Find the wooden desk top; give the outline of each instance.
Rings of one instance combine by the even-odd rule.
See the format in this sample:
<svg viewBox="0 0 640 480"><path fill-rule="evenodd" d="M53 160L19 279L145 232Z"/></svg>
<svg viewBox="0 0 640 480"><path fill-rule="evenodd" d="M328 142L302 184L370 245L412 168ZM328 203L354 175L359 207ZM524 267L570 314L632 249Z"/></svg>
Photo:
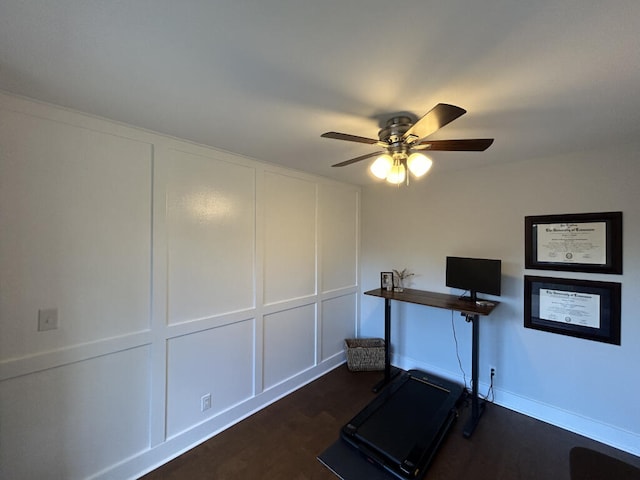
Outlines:
<svg viewBox="0 0 640 480"><path fill-rule="evenodd" d="M365 295L369 295L383 298L393 300L441 308L460 312L466 314L487 316L500 304L491 300L492 305L478 305L474 302L467 300L461 300L458 296L434 292L405 288L403 292L399 292L389 291L379 288L365 292Z"/></svg>

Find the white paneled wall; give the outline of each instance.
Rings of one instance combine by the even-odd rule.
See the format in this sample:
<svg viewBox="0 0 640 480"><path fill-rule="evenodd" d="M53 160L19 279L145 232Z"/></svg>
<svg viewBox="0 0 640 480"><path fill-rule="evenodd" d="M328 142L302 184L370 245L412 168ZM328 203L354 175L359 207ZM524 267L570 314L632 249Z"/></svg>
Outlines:
<svg viewBox="0 0 640 480"><path fill-rule="evenodd" d="M1 150L0 193L0 261L2 284L0 303L2 330L0 337L0 361L149 329L150 315L151 235L151 147L149 143L111 135L17 112L0 109L0 144ZM59 330L38 333L34 327L38 309L58 308Z"/></svg>
<svg viewBox="0 0 640 480"><path fill-rule="evenodd" d="M351 259L357 256L359 240L358 231L359 193L329 185L324 185L320 190L320 220L319 224L322 228L321 234L322 284L322 291L328 291L357 286L358 272Z"/></svg>
<svg viewBox="0 0 640 480"><path fill-rule="evenodd" d="M171 458L343 362L343 339L355 335L358 310L359 189L48 105L0 94L0 383L0 478L132 478ZM57 308L59 328L38 332L38 309ZM211 394L211 409L201 410L201 397Z"/></svg>
<svg viewBox="0 0 640 480"><path fill-rule="evenodd" d="M352 333L349 328L349 319L353 317L356 313L357 307L357 295L353 293L339 297L329 298L322 303L323 314L322 319L321 338L322 342L321 349L321 359L326 360L343 351L344 345L344 339L353 337Z"/></svg>
<svg viewBox="0 0 640 480"><path fill-rule="evenodd" d="M264 260L264 300L266 305L294 298L303 297L316 294L316 278L315 274L317 234L316 222L316 183L284 175L266 172L265 177L265 212L264 219L265 237Z"/></svg>
<svg viewBox="0 0 640 480"><path fill-rule="evenodd" d="M149 348L143 346L53 368L45 368L25 375L3 380L0 384L1 429L0 434L0 479L59 479L86 478L149 448L148 410L149 386Z"/></svg>
<svg viewBox="0 0 640 480"><path fill-rule="evenodd" d="M255 253L256 245L255 168L219 160L213 155L201 155L171 150L167 154L166 170L166 185L168 276L168 322L172 324L255 307ZM166 166L158 159L158 170Z"/></svg>
<svg viewBox="0 0 640 480"><path fill-rule="evenodd" d="M322 312L320 329L322 333L320 339L319 358L324 361L344 350L344 339L354 336L349 332L347 319L357 314L358 296L354 292L358 282L358 268L348 259L358 257L359 241L359 223L360 199L359 192L336 187L332 185L322 185L319 192L319 224L322 230L320 234L321 283L322 291L326 293L326 298L321 304ZM340 292L351 292L344 295Z"/></svg>
<svg viewBox="0 0 640 480"><path fill-rule="evenodd" d="M254 338L254 321L248 320L169 339L168 344L167 434L171 437L253 396ZM201 411L201 397L211 393L212 405L210 410Z"/></svg>
<svg viewBox="0 0 640 480"><path fill-rule="evenodd" d="M264 384L265 390L272 387L302 371L311 368L315 362L316 309L314 304L311 304L269 314L264 316Z"/></svg>

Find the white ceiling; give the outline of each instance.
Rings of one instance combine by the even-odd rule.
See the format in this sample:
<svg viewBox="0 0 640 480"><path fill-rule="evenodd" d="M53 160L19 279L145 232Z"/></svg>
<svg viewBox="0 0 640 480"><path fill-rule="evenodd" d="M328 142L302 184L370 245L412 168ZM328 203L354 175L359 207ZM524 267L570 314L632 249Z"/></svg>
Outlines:
<svg viewBox="0 0 640 480"><path fill-rule="evenodd" d="M320 138L321 133L332 130L376 138L380 123L397 112L410 112L419 117L439 102L459 105L469 112L430 138L496 138L495 144L483 153L433 152L434 169L463 168L549 156L638 140L640 129L640 6L639 0L399 0L394 2L375 0L0 0L0 89L290 167L363 185L372 182L367 173L368 161L341 168L331 168L331 164L373 151L377 147Z"/></svg>

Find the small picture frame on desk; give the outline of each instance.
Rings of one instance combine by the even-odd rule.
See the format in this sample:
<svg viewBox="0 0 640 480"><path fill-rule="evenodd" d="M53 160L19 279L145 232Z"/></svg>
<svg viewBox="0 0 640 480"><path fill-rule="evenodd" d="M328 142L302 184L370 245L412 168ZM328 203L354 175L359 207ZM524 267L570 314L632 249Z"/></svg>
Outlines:
<svg viewBox="0 0 640 480"><path fill-rule="evenodd" d="M381 272L380 276L381 280L381 287L380 287L384 292L384 290L389 291L393 291L394 283L394 277L393 272Z"/></svg>

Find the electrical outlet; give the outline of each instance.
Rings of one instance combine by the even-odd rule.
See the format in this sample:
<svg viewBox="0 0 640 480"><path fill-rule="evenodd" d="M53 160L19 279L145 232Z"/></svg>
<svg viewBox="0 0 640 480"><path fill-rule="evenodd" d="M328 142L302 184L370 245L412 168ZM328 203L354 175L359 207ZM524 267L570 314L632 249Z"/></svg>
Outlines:
<svg viewBox="0 0 640 480"><path fill-rule="evenodd" d="M58 328L58 312L57 308L51 308L49 309L42 309L38 310L38 331L43 331L54 330Z"/></svg>
<svg viewBox="0 0 640 480"><path fill-rule="evenodd" d="M490 378L493 379L496 375L496 367L494 366L490 366Z"/></svg>
<svg viewBox="0 0 640 480"><path fill-rule="evenodd" d="M212 406L212 398L210 393L208 393L201 397L201 411L203 412L211 408Z"/></svg>

